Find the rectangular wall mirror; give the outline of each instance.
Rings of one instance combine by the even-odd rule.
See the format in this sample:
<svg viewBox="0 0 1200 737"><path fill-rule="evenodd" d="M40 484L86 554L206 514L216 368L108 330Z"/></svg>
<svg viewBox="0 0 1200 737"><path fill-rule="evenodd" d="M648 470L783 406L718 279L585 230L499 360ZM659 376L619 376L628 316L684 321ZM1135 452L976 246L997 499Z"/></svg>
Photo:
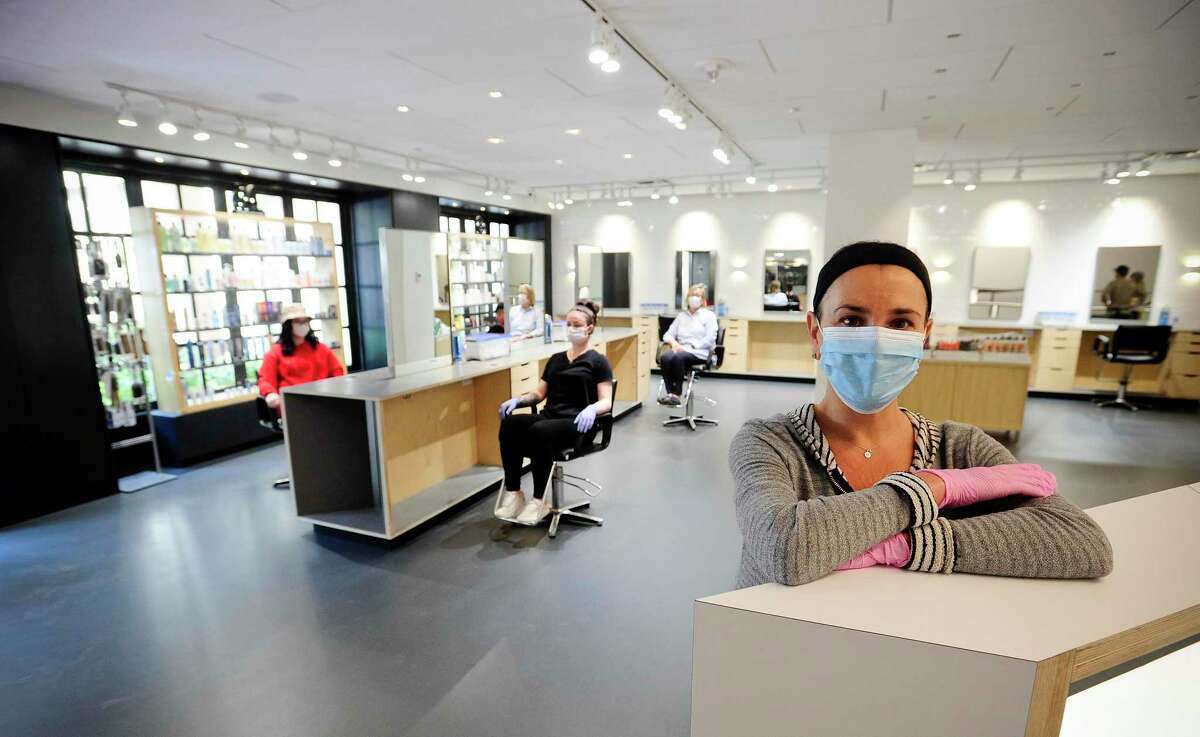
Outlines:
<svg viewBox="0 0 1200 737"><path fill-rule="evenodd" d="M676 262L675 287L675 309L683 309L684 300L688 290L692 285L701 284L706 286L708 305L716 305L717 297L717 287L715 280L717 255L715 251L685 251L677 251Z"/></svg>
<svg viewBox="0 0 1200 737"><path fill-rule="evenodd" d="M974 259L968 311L968 318L980 320L1019 320L1022 314L1024 294L1031 254L1031 249L1027 247L979 247L974 250Z"/></svg>
<svg viewBox="0 0 1200 737"><path fill-rule="evenodd" d="M767 251L764 258L763 309L767 311L790 311L804 314L807 309L808 276L811 259L810 250L792 250L790 251Z"/></svg>
<svg viewBox="0 0 1200 737"><path fill-rule="evenodd" d="M448 359L450 352L451 306L444 301L449 294L451 280L447 270L447 235L443 233L380 228L381 257L381 285L387 340L387 365L393 369L403 365L444 356Z"/></svg>
<svg viewBox="0 0 1200 737"><path fill-rule="evenodd" d="M1090 315L1093 319L1108 320L1125 320L1145 322L1150 316L1161 246L1103 247L1098 249L1091 299Z"/></svg>
<svg viewBox="0 0 1200 737"><path fill-rule="evenodd" d="M602 309L628 309L630 305L630 254L626 252L605 252L598 246L576 244L575 299L589 299L598 302Z"/></svg>

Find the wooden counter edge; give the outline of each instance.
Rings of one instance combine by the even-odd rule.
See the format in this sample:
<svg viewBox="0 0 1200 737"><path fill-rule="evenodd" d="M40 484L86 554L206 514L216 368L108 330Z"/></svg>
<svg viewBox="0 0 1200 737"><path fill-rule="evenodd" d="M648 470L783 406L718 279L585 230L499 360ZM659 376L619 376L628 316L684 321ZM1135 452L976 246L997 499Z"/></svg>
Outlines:
<svg viewBox="0 0 1200 737"><path fill-rule="evenodd" d="M1055 737L1059 735L1069 688L1072 683L1145 655L1200 633L1200 604L1038 662L1036 669L1025 733L1025 737Z"/></svg>

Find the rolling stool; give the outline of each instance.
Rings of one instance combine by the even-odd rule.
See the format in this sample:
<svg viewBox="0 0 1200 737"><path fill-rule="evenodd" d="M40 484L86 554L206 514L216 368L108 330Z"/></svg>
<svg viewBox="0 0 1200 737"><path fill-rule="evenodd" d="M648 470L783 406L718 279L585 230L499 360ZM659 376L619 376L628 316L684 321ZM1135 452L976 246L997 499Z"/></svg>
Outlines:
<svg viewBox="0 0 1200 737"><path fill-rule="evenodd" d="M263 427L273 432L282 436L284 431L283 430L281 416L274 411L267 403L264 397L260 396L256 398L256 408L259 424ZM285 476L277 479L273 482L273 488L285 488L290 487L290 478Z"/></svg>
<svg viewBox="0 0 1200 737"><path fill-rule="evenodd" d="M1140 326L1120 325L1111 338L1104 335L1096 336L1092 351L1107 362L1124 364L1116 398L1108 400L1092 400L1099 407L1119 407L1134 411L1145 407L1129 401L1126 397L1129 380L1134 366L1161 364L1165 359L1169 350L1171 326Z"/></svg>
<svg viewBox="0 0 1200 737"><path fill-rule="evenodd" d="M684 405L684 416L670 415L668 420L663 422L664 426L686 423L695 432L697 423L717 426L719 421L695 414L694 405L695 398L694 387L697 380L697 374L705 370L714 370L720 368L723 363L724 350L725 327L718 330L717 341L709 356L707 363L702 366L693 366L688 369L685 376L686 382ZM715 406L716 401L704 396L705 401ZM660 393L666 388L660 387Z"/></svg>
<svg viewBox="0 0 1200 737"><path fill-rule="evenodd" d="M596 424L598 431L579 436L574 447L560 451L552 466L549 482L550 490L551 509L546 518L550 523L548 536L555 539L561 521L598 526L603 524L603 518L577 511L590 507L590 500L566 503L563 488L568 485L581 490L589 497L594 498L602 489L601 485L585 477L569 474L564 471L563 463L606 450L611 441L614 419L612 411L597 417ZM504 491L503 482L495 502L494 513L498 512ZM616 401L618 381L613 379L613 403ZM592 491L576 482L584 482L596 490Z"/></svg>

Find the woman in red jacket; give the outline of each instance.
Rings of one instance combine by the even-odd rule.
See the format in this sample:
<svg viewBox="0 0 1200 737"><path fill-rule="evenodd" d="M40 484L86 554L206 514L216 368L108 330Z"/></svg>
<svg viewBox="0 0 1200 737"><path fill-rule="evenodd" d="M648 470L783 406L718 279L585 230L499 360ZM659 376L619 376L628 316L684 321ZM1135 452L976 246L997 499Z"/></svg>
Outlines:
<svg viewBox="0 0 1200 737"><path fill-rule="evenodd" d="M278 341L265 356L258 375L258 385L260 393L272 409L280 409L282 402L279 393L284 387L298 385L322 379L345 374L345 369L330 349L319 341L310 329L310 317L302 304L290 304L282 310L283 323Z"/></svg>

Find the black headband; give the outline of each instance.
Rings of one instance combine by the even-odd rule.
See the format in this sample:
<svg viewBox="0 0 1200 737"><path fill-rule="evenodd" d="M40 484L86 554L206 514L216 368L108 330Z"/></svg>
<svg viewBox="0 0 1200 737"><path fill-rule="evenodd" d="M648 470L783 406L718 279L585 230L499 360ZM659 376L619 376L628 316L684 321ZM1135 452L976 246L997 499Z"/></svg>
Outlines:
<svg viewBox="0 0 1200 737"><path fill-rule="evenodd" d="M857 242L840 248L822 267L819 273L814 295L814 311L819 312L821 300L832 283L845 272L863 265L896 265L907 269L917 276L921 282L927 298L927 317L930 313L932 306L932 295L930 278L927 269L916 253L898 244L885 242Z"/></svg>

